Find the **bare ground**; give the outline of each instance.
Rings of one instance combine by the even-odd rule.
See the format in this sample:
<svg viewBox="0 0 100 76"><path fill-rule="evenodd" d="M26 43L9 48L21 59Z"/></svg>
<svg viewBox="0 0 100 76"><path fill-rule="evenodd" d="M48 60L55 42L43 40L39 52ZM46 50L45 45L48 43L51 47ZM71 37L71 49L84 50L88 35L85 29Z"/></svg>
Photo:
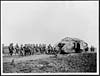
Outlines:
<svg viewBox="0 0 100 76"><path fill-rule="evenodd" d="M3 59L3 72L6 73L44 73L51 72L49 73L67 72L65 73L70 72L96 72L96 67L97 69L96 63L97 65L96 60L96 53L80 53L78 54L61 55L57 55L59 56L57 57L50 55L35 55L23 57L14 56L16 57L10 57L4 56ZM12 59L14 59L14 63L12 65L11 63Z"/></svg>
<svg viewBox="0 0 100 76"><path fill-rule="evenodd" d="M28 60L35 60L43 58L41 59L50 57L50 55L46 55L44 54L42 55L36 55L24 56L17 56L19 55L15 56L16 55L12 56L3 56L3 62L11 62L14 58L14 62L18 63L16 62L22 62Z"/></svg>

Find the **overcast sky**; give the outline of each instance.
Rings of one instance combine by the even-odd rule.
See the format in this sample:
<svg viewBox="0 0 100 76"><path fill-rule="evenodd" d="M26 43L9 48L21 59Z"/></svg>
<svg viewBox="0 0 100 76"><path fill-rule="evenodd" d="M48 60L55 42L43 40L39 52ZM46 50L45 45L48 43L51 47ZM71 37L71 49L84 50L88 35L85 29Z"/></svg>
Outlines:
<svg viewBox="0 0 100 76"><path fill-rule="evenodd" d="M87 42L88 44L96 46L98 45L98 28L98 16L99 18L98 11L98 2L96 1L75 1L50 1L44 2L46 1L31 1L28 2L24 1L20 2L16 1L11 2L11 1L8 2L4 1L4 2L2 1L2 22L2 30L1 28L2 36L2 43L5 43L3 44L8 45L10 42L22 44L20 43L43 43L50 44L48 43L54 44L59 41L63 38L67 37L78 38L83 40Z"/></svg>

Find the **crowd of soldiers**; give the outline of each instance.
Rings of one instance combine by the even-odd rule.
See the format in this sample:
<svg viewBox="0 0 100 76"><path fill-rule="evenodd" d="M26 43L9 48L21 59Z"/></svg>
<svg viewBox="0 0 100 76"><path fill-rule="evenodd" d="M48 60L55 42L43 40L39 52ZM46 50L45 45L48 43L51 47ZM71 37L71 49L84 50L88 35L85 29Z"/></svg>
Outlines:
<svg viewBox="0 0 100 76"><path fill-rule="evenodd" d="M20 45L20 47L17 43L14 47L13 43L11 43L8 48L9 49L9 53L12 57L13 54L23 56L29 55L40 54L52 54L56 55L60 53L61 54L65 53L63 54L67 53L63 50L62 51L62 47L65 45L60 43L58 45L59 48L57 48L53 46L50 44L49 45L43 44L30 44ZM74 49L76 53L80 53L83 51L80 49L80 45L81 44L77 43L77 48L74 44L73 50ZM90 48L91 52L95 50L95 49L93 46ZM88 51L89 48L88 47L83 50Z"/></svg>
<svg viewBox="0 0 100 76"><path fill-rule="evenodd" d="M28 55L41 54L57 54L58 53L57 49L50 44L47 46L45 45L47 44L38 44L40 45L36 44L30 44L20 45L20 47L17 43L14 47L13 44L14 43L11 43L8 48L9 48L9 54L11 55L15 54L16 55L24 56Z"/></svg>

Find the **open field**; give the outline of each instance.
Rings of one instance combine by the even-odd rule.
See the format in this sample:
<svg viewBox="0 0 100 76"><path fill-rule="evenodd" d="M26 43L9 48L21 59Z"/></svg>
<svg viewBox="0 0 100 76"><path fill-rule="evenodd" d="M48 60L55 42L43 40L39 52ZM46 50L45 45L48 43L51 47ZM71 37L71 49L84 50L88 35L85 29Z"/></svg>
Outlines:
<svg viewBox="0 0 100 76"><path fill-rule="evenodd" d="M15 72L20 73L48 73L46 72L54 73L58 73L62 72L60 73L66 72L64 73L71 72L96 72L97 65L96 60L97 62L96 57L97 54L96 53L75 53L73 54L59 55L56 57L52 55L37 55L22 57L17 57L19 56L14 57L10 57L4 56L3 59L3 72L6 73L17 73ZM12 65L11 63L12 59L14 59L14 63Z"/></svg>
<svg viewBox="0 0 100 76"><path fill-rule="evenodd" d="M3 62L12 62L13 58L15 63L22 62L24 62L28 60L32 60L43 59L47 58L53 55L37 55L25 56L21 57L23 56L17 56L19 55L15 56L3 56Z"/></svg>

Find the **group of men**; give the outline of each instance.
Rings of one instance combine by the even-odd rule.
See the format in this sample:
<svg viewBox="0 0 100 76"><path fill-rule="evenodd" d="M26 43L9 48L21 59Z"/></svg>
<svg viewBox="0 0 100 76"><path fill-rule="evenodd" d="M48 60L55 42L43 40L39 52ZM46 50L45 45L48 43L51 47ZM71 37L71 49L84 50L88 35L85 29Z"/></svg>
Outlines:
<svg viewBox="0 0 100 76"><path fill-rule="evenodd" d="M17 55L15 54L22 56L30 55L39 54L57 54L58 52L58 51L55 47L51 46L51 45L50 43L47 47L46 44L38 44L40 45L36 44L30 44L20 45L20 47L17 43L14 47L13 44L14 43L11 43L8 48L9 49L9 53L12 57L13 54Z"/></svg>
<svg viewBox="0 0 100 76"><path fill-rule="evenodd" d="M50 43L49 45L43 44L30 44L20 45L20 47L17 43L14 47L13 44L14 43L11 43L8 48L9 49L9 53L12 57L13 54L17 55L15 54L22 56L30 55L39 54L52 54L56 55L59 54L57 53L64 54L68 53L63 50L62 51L62 47L66 44L60 43L58 44L58 48L53 46L52 47ZM73 45L75 46L71 49L74 49L76 53L81 53L83 51L80 47L80 43L77 42ZM95 50L94 47L91 47L90 50L93 51ZM88 51L89 48L88 47L83 50Z"/></svg>

